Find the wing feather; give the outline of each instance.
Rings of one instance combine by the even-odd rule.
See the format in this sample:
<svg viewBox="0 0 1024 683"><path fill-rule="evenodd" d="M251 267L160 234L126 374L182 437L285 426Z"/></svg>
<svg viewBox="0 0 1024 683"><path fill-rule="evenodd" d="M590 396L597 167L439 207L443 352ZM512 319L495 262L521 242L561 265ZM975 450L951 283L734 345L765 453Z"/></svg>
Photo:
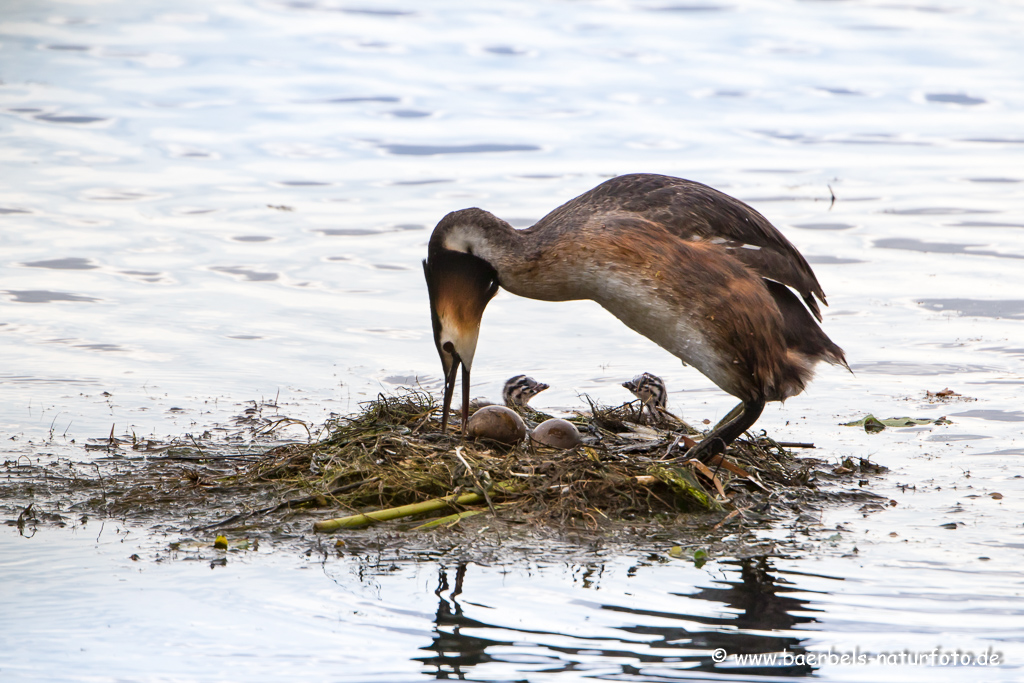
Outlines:
<svg viewBox="0 0 1024 683"><path fill-rule="evenodd" d="M827 305L824 293L809 264L790 241L761 214L743 202L703 184L674 177L651 174L630 174L613 178L559 207L540 220L530 231L541 230L572 231L586 224L592 225L603 217L638 217L657 223L681 240L708 240L721 244L732 256L763 277L791 287L797 291L817 320L822 319L816 299Z"/></svg>

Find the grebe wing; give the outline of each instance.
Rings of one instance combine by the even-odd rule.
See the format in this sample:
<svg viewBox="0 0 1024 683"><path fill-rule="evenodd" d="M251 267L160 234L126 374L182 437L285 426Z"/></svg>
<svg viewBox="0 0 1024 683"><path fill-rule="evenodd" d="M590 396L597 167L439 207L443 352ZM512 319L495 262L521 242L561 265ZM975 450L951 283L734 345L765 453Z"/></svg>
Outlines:
<svg viewBox="0 0 1024 683"><path fill-rule="evenodd" d="M816 298L827 304L821 287L808 263L792 244L762 215L741 201L703 184L674 177L651 174L630 174L613 178L559 207L540 220L530 231L572 232L599 223L601 216L633 215L661 225L672 234L683 240L707 240L720 243L725 251L762 277L779 282L796 290L817 319L822 320Z"/></svg>

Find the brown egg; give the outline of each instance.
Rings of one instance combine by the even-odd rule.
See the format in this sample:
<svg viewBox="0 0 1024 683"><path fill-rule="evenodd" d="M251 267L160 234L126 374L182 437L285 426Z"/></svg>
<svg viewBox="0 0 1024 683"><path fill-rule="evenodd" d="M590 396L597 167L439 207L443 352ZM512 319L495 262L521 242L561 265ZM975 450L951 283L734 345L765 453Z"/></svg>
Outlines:
<svg viewBox="0 0 1024 683"><path fill-rule="evenodd" d="M474 438L485 438L508 444L514 444L525 438L526 432L526 427L524 422L518 414L505 406L491 405L478 409L469 419L467 425L467 434Z"/></svg>
<svg viewBox="0 0 1024 683"><path fill-rule="evenodd" d="M531 435L531 439L539 445L562 449L568 449L580 444L581 436L575 425L563 419L553 418L540 423Z"/></svg>

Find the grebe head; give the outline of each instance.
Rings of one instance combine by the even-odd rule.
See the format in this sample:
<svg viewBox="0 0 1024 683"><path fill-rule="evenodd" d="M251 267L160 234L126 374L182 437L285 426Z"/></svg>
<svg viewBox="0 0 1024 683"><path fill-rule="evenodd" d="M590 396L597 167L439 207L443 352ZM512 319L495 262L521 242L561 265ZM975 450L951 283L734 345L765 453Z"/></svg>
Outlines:
<svg viewBox="0 0 1024 683"><path fill-rule="evenodd" d="M667 405L667 390L662 379L650 373L645 372L622 384L626 388L638 398L644 405L664 409Z"/></svg>
<svg viewBox="0 0 1024 683"><path fill-rule="evenodd" d="M549 388L549 385L535 380L525 375L518 375L509 379L505 384L503 391L503 401L508 406L526 407L530 399L539 393Z"/></svg>
<svg viewBox="0 0 1024 683"><path fill-rule="evenodd" d="M470 381L470 371L477 343L481 318L487 304L498 290L497 272L485 261L467 253L432 247L423 263L430 302L434 340L442 363L445 381L445 389L442 418L442 432L446 430L457 373L461 365L463 373L463 431L468 421Z"/></svg>

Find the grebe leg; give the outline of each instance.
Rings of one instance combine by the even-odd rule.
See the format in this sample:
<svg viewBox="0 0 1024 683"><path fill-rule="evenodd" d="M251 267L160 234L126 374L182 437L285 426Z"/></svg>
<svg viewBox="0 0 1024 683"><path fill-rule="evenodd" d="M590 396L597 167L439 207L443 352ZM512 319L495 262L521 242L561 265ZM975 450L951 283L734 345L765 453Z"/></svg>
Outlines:
<svg viewBox="0 0 1024 683"><path fill-rule="evenodd" d="M726 424L734 419L742 413L745 404L741 402L728 412L712 429L716 429Z"/></svg>
<svg viewBox="0 0 1024 683"><path fill-rule="evenodd" d="M705 463L715 455L725 452L727 447L757 421L766 405L764 399L759 398L739 404L738 409L742 406L742 411L739 415L728 422L719 425L713 430L700 442L689 450L683 459L691 459L695 458ZM734 408L733 413L738 411Z"/></svg>

